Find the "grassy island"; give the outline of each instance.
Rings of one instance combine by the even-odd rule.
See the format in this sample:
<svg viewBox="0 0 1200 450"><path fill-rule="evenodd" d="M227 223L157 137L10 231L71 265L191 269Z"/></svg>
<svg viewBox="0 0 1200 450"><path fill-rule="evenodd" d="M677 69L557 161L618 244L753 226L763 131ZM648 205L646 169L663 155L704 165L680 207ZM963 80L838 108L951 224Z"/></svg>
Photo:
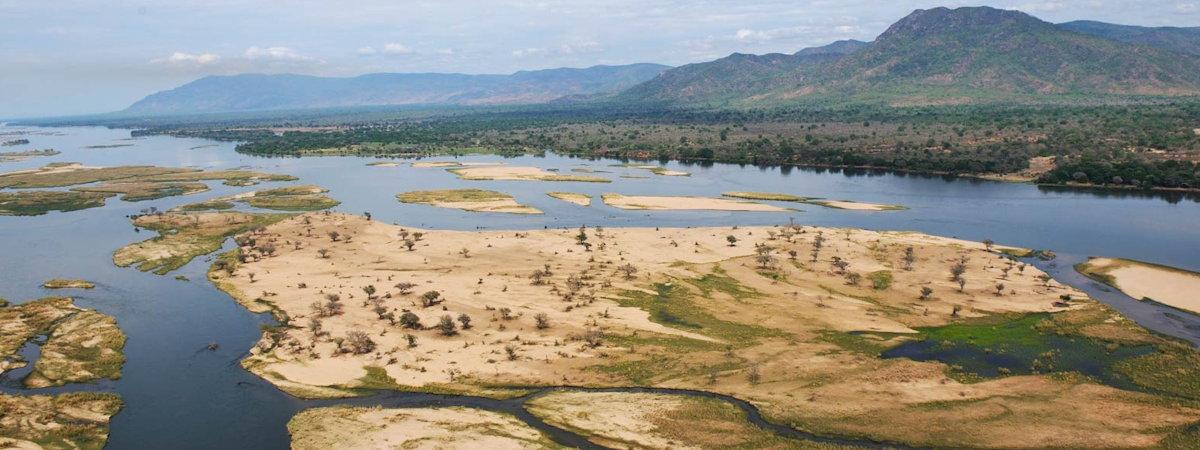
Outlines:
<svg viewBox="0 0 1200 450"><path fill-rule="evenodd" d="M61 279L58 278L45 281L42 285L44 288L51 289L65 289L69 288L74 289L92 289L96 286L87 280L77 279Z"/></svg>
<svg viewBox="0 0 1200 450"><path fill-rule="evenodd" d="M139 216L133 219L134 226L159 232L159 236L145 241L128 245L117 250L113 256L113 263L121 267L136 265L139 270L150 271L162 275L181 267L196 257L217 251L228 237L276 222L290 216L285 214L260 214L232 212L184 213L180 212Z"/></svg>

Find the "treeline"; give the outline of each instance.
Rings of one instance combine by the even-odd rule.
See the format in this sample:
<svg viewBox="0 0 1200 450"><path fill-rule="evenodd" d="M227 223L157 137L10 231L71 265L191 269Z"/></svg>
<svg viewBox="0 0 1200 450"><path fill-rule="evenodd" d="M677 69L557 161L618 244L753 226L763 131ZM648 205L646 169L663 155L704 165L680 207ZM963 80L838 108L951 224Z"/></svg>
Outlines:
<svg viewBox="0 0 1200 450"><path fill-rule="evenodd" d="M1064 165L1042 179L1047 183L1115 184L1143 187L1200 187L1188 163L1170 163L1200 152L1200 137L1194 130L1200 123L1200 99L1150 100L1117 104L993 105L962 105L896 108L876 105L851 105L744 110L683 110L662 108L583 105L565 105L448 110L374 111L358 116L342 111L335 120L289 116L273 125L282 128L315 127L309 130L278 133L224 122L222 127L158 124L137 133L161 133L237 141L239 153L273 156L300 156L328 150L367 155L433 154L465 149L504 154L553 152L588 157L724 162L764 165L788 164L818 166L882 168L909 171L959 174L1012 173L1026 169L1031 156L1055 156ZM349 125L314 128L330 121Z"/></svg>
<svg viewBox="0 0 1200 450"><path fill-rule="evenodd" d="M1038 182L1054 184L1065 184L1074 183L1113 186L1117 187L1191 189L1200 188L1200 164L1188 161L1172 160L1149 160L1133 158L1127 158L1119 160L1103 160L1092 157L1061 160L1056 169L1042 176Z"/></svg>

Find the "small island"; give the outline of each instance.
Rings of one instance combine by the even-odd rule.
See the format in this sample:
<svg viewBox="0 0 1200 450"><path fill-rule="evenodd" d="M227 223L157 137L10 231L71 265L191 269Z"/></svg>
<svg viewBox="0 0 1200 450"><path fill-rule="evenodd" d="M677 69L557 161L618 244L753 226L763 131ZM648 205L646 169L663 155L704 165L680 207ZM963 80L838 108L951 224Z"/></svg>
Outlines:
<svg viewBox="0 0 1200 450"><path fill-rule="evenodd" d="M740 201L711 197L685 196L631 196L612 193L604 193L601 198L606 205L621 209L632 210L701 210L724 211L773 212L786 212L794 210L777 206L747 201Z"/></svg>
<svg viewBox="0 0 1200 450"><path fill-rule="evenodd" d="M543 214L538 209L516 202L511 195L495 191L475 189L451 189L445 190L413 191L397 194L397 199L403 203L423 204L433 206L479 212L494 212L516 214Z"/></svg>
<svg viewBox="0 0 1200 450"><path fill-rule="evenodd" d="M464 167L447 169L452 173L456 174L460 179L477 181L488 180L533 181L580 182L609 183L610 179L600 177L580 175L561 175L535 167L505 166L479 166L477 167Z"/></svg>
<svg viewBox="0 0 1200 450"><path fill-rule="evenodd" d="M1074 267L1079 273L1115 288L1135 299L1153 301L1200 315L1200 273L1162 265L1128 259L1093 257L1082 263L1078 264Z"/></svg>
<svg viewBox="0 0 1200 450"><path fill-rule="evenodd" d="M43 288L52 289L91 289L95 288L95 284L86 280L78 279L64 279L56 278L45 281L42 285Z"/></svg>
<svg viewBox="0 0 1200 450"><path fill-rule="evenodd" d="M548 196L574 204L581 206L590 206L592 199L592 197L586 194L567 192L547 192Z"/></svg>

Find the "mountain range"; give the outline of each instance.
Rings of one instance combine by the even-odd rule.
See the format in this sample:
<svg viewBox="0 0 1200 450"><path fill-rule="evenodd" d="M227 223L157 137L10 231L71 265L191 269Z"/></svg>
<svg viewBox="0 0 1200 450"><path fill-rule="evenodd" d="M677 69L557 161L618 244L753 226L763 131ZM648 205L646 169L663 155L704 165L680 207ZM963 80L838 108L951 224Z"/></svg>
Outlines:
<svg viewBox="0 0 1200 450"><path fill-rule="evenodd" d="M889 104L944 104L1018 100L1035 101L1077 97L1200 95L1200 28L1139 27L1087 21L1052 24L1021 12L984 7L918 9L889 27L872 42L848 40L786 54L757 55L736 53L717 60L674 67L651 64L529 71L506 75L420 74L371 74L347 79L294 75L211 76L144 98L127 109L126 113L147 114L234 111L407 104L456 105L534 104L555 101L601 101L635 104L754 107L796 103L883 102Z"/></svg>
<svg viewBox="0 0 1200 450"><path fill-rule="evenodd" d="M542 103L565 98L585 98L598 95L615 93L653 78L670 67L656 64L633 64L617 66L595 66L581 69L565 68L517 72L509 75L479 75L436 73L381 73L342 78L287 74L249 74L226 76L208 76L173 89L150 95L131 105L125 112L137 114L175 114L244 111L347 107L371 105L489 105Z"/></svg>

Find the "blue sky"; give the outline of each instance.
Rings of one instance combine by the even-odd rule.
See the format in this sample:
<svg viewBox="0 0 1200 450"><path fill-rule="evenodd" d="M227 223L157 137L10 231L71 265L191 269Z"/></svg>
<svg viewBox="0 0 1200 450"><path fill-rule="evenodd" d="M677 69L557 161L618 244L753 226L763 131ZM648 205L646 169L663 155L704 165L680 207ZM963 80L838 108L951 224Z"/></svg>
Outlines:
<svg viewBox="0 0 1200 450"><path fill-rule="evenodd" d="M290 72L344 77L371 72L421 72L509 73L515 70L651 62L675 65L714 59L735 52L787 52L846 38L871 40L892 23L917 8L980 5L962 1L768 0L714 1L652 0L577 1L556 0L404 1L360 0L343 4L326 0L174 0L170 1L0 0L0 117L82 114L122 109L140 97L210 74ZM1117 0L1047 1L1015 0L988 2L989 6L1021 10L1052 22L1086 19L1150 26L1200 26L1200 0Z"/></svg>

